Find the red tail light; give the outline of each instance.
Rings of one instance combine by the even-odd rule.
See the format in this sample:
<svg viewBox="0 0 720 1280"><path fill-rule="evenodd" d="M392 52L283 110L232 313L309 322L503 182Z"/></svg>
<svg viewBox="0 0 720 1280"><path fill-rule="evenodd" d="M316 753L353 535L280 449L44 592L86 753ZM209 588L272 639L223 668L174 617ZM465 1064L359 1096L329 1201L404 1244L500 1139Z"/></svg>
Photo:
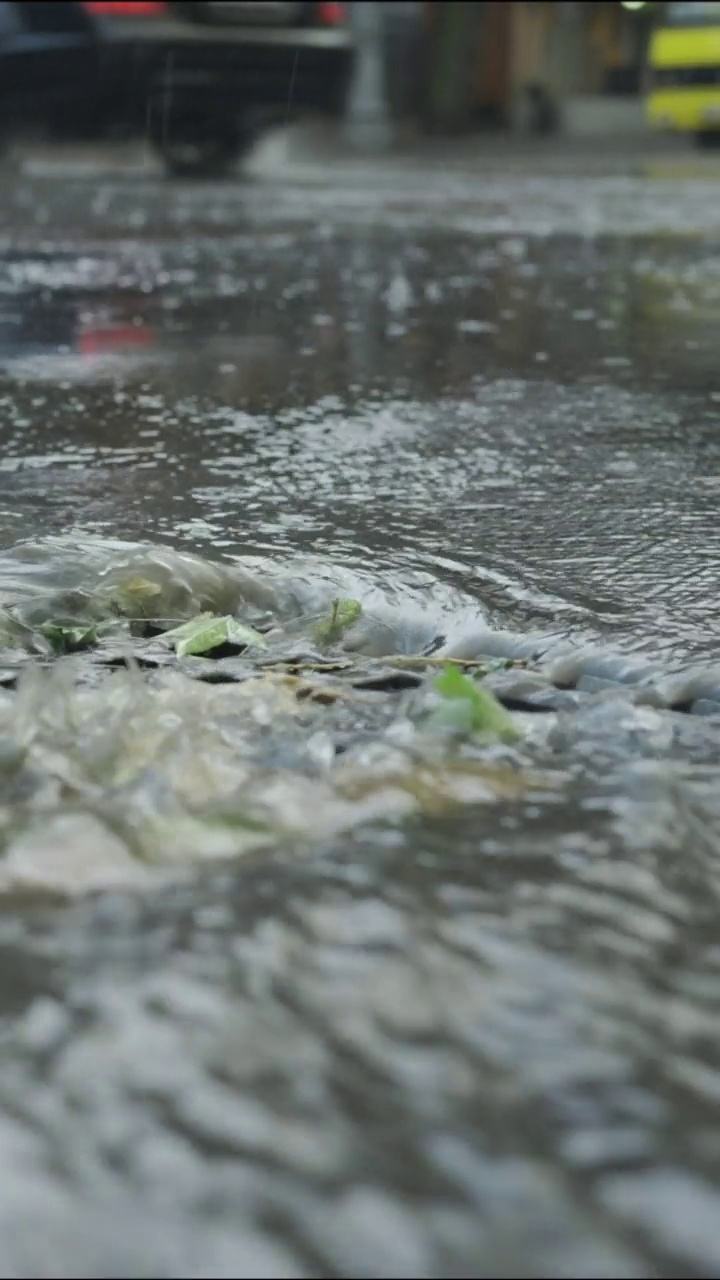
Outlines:
<svg viewBox="0 0 720 1280"><path fill-rule="evenodd" d="M347 18L347 8L346 4L338 2L338 0L327 0L327 2L317 4L317 17L319 22L325 25L338 25L344 23Z"/></svg>
<svg viewBox="0 0 720 1280"><path fill-rule="evenodd" d="M119 326L102 330L88 330L79 334L76 343L77 349L80 354L89 356L124 350L130 348L141 347L145 348L153 345L155 338L152 330L144 326Z"/></svg>
<svg viewBox="0 0 720 1280"><path fill-rule="evenodd" d="M127 0L123 2L119 0L108 0L104 2L100 0L86 0L83 6L91 15L99 17L126 17L159 16L167 12L168 4L163 0Z"/></svg>

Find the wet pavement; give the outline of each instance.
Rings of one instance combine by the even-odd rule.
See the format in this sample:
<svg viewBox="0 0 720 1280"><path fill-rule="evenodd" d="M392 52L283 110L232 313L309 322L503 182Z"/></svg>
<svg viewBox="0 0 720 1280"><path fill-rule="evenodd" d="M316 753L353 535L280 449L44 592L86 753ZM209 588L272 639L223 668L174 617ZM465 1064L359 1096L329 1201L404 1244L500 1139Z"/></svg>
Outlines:
<svg viewBox="0 0 720 1280"><path fill-rule="evenodd" d="M169 185L150 172L26 168L0 194L0 594L4 605L80 584L139 555L144 580L163 555L178 585L178 551L222 562L230 581L241 569L288 613L321 612L335 595L362 601L368 625L296 717L285 685L247 680L209 683L207 662L74 684L73 670L5 671L0 714L1 903L0 1276L715 1276L720 1266L720 947L720 664L717 602L720 380L720 168L671 157L582 175L496 159L479 173L383 165L300 166L223 185ZM521 745L464 746L448 766L412 727L427 683L389 679L390 657L424 652L470 659L492 653L529 662L489 680L523 728ZM175 819L183 806L224 804L233 787L286 825L267 842L248 825L236 850ZM358 652L383 667L375 694L356 677L346 706L339 685ZM188 589L199 607L219 608L200 570Z"/></svg>

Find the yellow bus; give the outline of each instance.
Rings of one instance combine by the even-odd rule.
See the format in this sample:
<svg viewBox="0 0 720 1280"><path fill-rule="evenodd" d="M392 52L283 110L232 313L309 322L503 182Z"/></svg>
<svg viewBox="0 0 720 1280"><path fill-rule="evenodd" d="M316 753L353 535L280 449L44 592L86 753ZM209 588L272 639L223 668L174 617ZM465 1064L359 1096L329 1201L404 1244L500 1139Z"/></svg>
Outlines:
<svg viewBox="0 0 720 1280"><path fill-rule="evenodd" d="M680 131L692 134L701 146L720 146L720 3L693 3L688 1L683 3L670 3L662 6L662 14L650 37L648 57L646 109L649 121L656 128Z"/></svg>

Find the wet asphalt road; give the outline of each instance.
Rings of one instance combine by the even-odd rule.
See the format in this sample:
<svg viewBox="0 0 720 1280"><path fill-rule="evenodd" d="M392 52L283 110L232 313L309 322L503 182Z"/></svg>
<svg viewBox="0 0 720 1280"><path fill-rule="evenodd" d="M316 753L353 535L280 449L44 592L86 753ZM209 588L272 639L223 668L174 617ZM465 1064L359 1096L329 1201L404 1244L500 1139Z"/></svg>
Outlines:
<svg viewBox="0 0 720 1280"><path fill-rule="evenodd" d="M561 778L546 794L398 825L378 823L300 854L291 848L148 895L107 892L50 910L6 904L0 919L0 1163L0 1276L709 1276L720 1268L720 951L718 947L720 715L690 716L641 705L623 688L590 693L554 725L540 756ZM74 531L161 542L202 553L329 565L366 575L413 617L420 606L446 635L457 625L458 601L472 602L493 627L635 658L684 679L701 669L719 704L718 609L720 450L720 170L669 163L573 175L499 162L482 173L353 168L280 172L225 186L169 186L150 173L25 171L0 193L0 528L4 543Z"/></svg>

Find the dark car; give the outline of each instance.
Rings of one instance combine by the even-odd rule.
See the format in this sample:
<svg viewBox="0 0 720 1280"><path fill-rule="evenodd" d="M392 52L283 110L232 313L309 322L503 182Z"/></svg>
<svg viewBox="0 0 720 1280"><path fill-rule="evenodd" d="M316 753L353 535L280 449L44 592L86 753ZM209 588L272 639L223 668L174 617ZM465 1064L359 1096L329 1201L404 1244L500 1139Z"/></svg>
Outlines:
<svg viewBox="0 0 720 1280"><path fill-rule="evenodd" d="M147 137L172 173L190 175L221 174L248 148L265 126L305 111L336 114L342 110L351 72L352 43L345 4L261 1L238 3L89 2L75 4L29 0L14 4L0 3L0 126L6 136L31 124L57 137L88 140L109 137Z"/></svg>

